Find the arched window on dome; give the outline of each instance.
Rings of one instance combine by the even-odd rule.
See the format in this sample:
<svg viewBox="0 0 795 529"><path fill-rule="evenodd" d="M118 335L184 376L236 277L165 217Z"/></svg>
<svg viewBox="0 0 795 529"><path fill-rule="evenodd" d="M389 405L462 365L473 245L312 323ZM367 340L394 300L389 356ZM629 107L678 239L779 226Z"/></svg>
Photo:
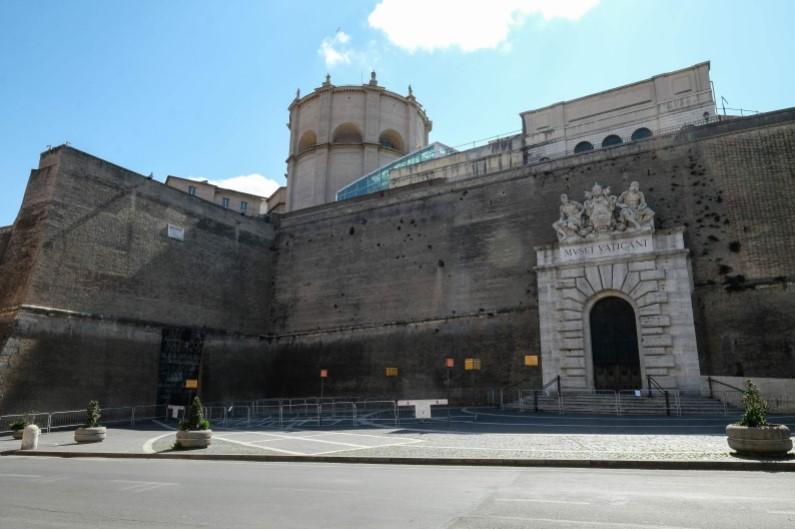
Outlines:
<svg viewBox="0 0 795 529"><path fill-rule="evenodd" d="M334 130L333 137L333 143L338 144L362 144L362 135L358 127L351 123L343 123Z"/></svg>
<svg viewBox="0 0 795 529"><path fill-rule="evenodd" d="M581 153L593 150L593 146L590 142L586 141L581 141L575 146L574 151L575 154Z"/></svg>
<svg viewBox="0 0 795 529"><path fill-rule="evenodd" d="M402 153L405 153L405 149L403 140L400 134L392 129L388 129L381 133L379 140L379 144L384 147L396 150Z"/></svg>
<svg viewBox="0 0 795 529"><path fill-rule="evenodd" d="M299 141L298 150L299 153L303 152L313 147L317 144L317 137L315 131L310 130L303 133Z"/></svg>
<svg viewBox="0 0 795 529"><path fill-rule="evenodd" d="M651 130L645 127L641 127L634 131L631 136L631 141L637 141L651 137L653 134Z"/></svg>
<svg viewBox="0 0 795 529"><path fill-rule="evenodd" d="M621 144L624 142L618 135L612 134L604 138L602 142L602 147L608 147Z"/></svg>

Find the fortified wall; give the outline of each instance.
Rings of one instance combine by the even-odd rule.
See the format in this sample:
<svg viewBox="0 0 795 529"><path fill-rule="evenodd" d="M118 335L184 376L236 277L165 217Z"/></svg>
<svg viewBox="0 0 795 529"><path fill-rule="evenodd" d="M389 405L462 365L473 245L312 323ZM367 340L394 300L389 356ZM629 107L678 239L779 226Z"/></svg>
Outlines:
<svg viewBox="0 0 795 529"><path fill-rule="evenodd" d="M551 244L562 192L578 200L596 182L620 192L635 180L641 184L660 231L683 228L685 247L689 250L694 284L693 306L701 375L764 377L795 377L795 278L792 198L795 194L795 110L790 109L749 118L714 123L655 138L533 165L517 164L513 153L500 152L451 166L435 161L426 175L415 174L412 186L284 215L278 228L273 301L274 369L280 377L268 390L273 395L316 394L318 368L329 369L327 388L334 394L371 394L416 396L446 396L444 357L456 358L453 392L466 396L493 387L540 387L542 367L524 367L523 355L541 355L535 247ZM480 358L481 371L460 370L464 358ZM385 367L398 367L398 377L385 377Z"/></svg>
<svg viewBox="0 0 795 529"><path fill-rule="evenodd" d="M619 193L637 180L655 214L657 233L683 234L693 281L692 303L701 375L795 378L795 277L792 198L795 194L795 108L712 124L533 165L508 146L483 151L481 159L464 156L411 169L412 183L389 191L269 217L247 217L170 188L145 177L66 146L47 151L31 175L19 215L12 227L0 228L0 411L82 408L87 400L97 398L106 406L185 401L184 380L198 378L205 401L318 394L318 370L327 368L326 395L480 398L488 388L541 387L545 353L541 341L536 248L553 244L562 192L577 200L597 182ZM448 391L444 358L456 359ZM461 369L466 358L480 360L480 370ZM540 355L540 366L525 366L524 355ZM386 376L386 368L397 368L397 376Z"/></svg>
<svg viewBox="0 0 795 529"><path fill-rule="evenodd" d="M186 378L201 377L209 399L260 395L268 361L264 341L270 304L273 227L267 218L245 217L64 145L43 153L38 168L32 171L20 212L12 227L0 229L0 412L83 408L89 399L98 399L106 406L155 403L160 396L178 395Z"/></svg>

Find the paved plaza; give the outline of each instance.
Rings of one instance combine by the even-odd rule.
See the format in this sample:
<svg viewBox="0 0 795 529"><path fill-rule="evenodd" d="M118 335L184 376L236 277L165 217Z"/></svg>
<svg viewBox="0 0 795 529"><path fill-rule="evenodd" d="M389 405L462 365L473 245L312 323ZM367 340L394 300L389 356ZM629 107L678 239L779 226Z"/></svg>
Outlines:
<svg viewBox="0 0 795 529"><path fill-rule="evenodd" d="M70 429L41 435L38 451L49 452L128 454L165 454L177 453L258 456L327 456L395 459L406 458L447 459L676 461L745 461L729 452L723 428L736 417L645 417L567 416L522 413L496 409L466 408L446 410L436 409L431 420L400 419L398 423L386 413L357 418L355 425L350 418L302 418L278 423L272 420L230 420L223 424L213 424L213 443L206 449L174 452L175 424L162 421L151 421L129 428L110 428L107 439L102 443L76 445ZM4 436L0 442L0 451L17 450L20 443ZM795 416L781 416L772 419L795 427ZM795 465L795 454L781 462L785 465Z"/></svg>

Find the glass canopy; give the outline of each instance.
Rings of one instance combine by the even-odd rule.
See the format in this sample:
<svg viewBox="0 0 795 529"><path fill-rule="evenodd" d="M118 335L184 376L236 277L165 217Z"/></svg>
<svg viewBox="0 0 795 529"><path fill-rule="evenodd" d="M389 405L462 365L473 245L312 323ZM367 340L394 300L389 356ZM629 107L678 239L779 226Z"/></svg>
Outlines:
<svg viewBox="0 0 795 529"><path fill-rule="evenodd" d="M339 190L336 195L336 200L338 201L389 189L391 185L390 175L391 171L445 156L455 153L455 149L438 142L435 142L429 145L395 160L358 179Z"/></svg>

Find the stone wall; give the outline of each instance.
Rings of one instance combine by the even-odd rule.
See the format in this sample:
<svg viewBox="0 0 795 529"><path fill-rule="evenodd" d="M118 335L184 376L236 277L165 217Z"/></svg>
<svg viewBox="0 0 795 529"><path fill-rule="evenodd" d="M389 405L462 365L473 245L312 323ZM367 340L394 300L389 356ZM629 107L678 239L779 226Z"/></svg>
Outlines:
<svg viewBox="0 0 795 529"><path fill-rule="evenodd" d="M686 248L690 248L695 285L694 308L702 374L734 375L728 367L744 360L747 376L795 376L791 361L793 344L792 307L787 298L795 276L790 201L795 192L792 168L795 164L795 110L786 110L750 118L718 123L639 143L442 184L411 187L286 215L278 232L273 322L283 394L316 394L317 368L334 365L341 390L390 393L395 385L424 393L445 394L438 372L441 358L449 354L483 358L479 386L505 386L523 380L540 383L540 368L523 368L522 355L539 353L538 318L534 247L555 242L551 223L558 218L559 195L564 192L577 199L597 181L619 192L638 179L656 216L658 229L685 227ZM720 345L737 329L726 325L732 321L743 321L746 338L731 349ZM786 323L765 328L753 325L762 309ZM390 363L401 369L400 382L385 379L384 369ZM762 344L776 344L776 353Z"/></svg>
<svg viewBox="0 0 795 529"><path fill-rule="evenodd" d="M38 170L33 171L25 198L0 264L0 314L5 315L7 333L0 328L0 410L43 409L84 406L86 399L100 397L104 404L143 404L155 402L162 327L200 328L208 337L203 359L207 366L203 373L214 386L203 388L211 395L228 393L233 388L262 392L262 374L268 345L258 337L267 333L270 302L273 229L267 218L245 217L66 146L44 153ZM167 237L168 224L184 228L184 241ZM239 374L240 359L232 359L244 348L250 365ZM227 371L227 357L236 368ZM220 341L224 347L209 346Z"/></svg>

